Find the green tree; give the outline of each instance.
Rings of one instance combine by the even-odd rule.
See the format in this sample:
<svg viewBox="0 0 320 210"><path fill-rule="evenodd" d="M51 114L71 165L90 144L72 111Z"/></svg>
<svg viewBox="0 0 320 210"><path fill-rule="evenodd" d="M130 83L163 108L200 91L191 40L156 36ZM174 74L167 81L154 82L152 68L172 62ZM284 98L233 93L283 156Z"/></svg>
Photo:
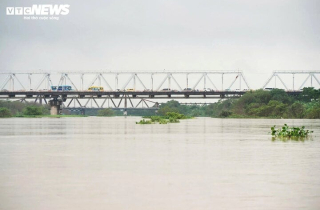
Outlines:
<svg viewBox="0 0 320 210"><path fill-rule="evenodd" d="M320 108L319 106L315 106L313 107L307 111L306 116L307 114L307 118L312 119L320 119Z"/></svg>
<svg viewBox="0 0 320 210"><path fill-rule="evenodd" d="M234 111L236 114L240 114L240 115L252 113L259 110L252 111L250 105L254 103L254 104L258 104L258 107L268 104L272 97L270 91L265 91L261 89L260 89L256 91L251 91L246 93L240 98L235 102L234 107Z"/></svg>
<svg viewBox="0 0 320 210"><path fill-rule="evenodd" d="M291 110L290 108L292 116L296 118L303 118L305 114L305 109L303 103L302 103L298 101L296 102L291 105Z"/></svg>
<svg viewBox="0 0 320 210"><path fill-rule="evenodd" d="M299 99L305 102L311 102L313 100L318 100L320 96L320 89L317 90L312 87L308 87L306 88L307 87L303 88L302 94L301 94L299 98L301 98Z"/></svg>
<svg viewBox="0 0 320 210"><path fill-rule="evenodd" d="M115 114L113 110L109 108L105 109L103 109L98 111L98 116L114 116Z"/></svg>
<svg viewBox="0 0 320 210"><path fill-rule="evenodd" d="M0 118L3 118L12 117L12 114L8 108L1 107L0 110Z"/></svg>
<svg viewBox="0 0 320 210"><path fill-rule="evenodd" d="M167 114L165 113L172 112L180 113L179 109L176 107L165 106L161 106L159 110L158 109L158 113L159 115L163 115L163 116Z"/></svg>
<svg viewBox="0 0 320 210"><path fill-rule="evenodd" d="M224 118L229 116L233 113L230 111L224 110L223 109L219 115L219 117L220 117Z"/></svg>
<svg viewBox="0 0 320 210"><path fill-rule="evenodd" d="M283 103L290 104L291 104L292 99L293 100L284 90L280 89L274 89L270 91L271 97L270 101L271 100L275 100Z"/></svg>

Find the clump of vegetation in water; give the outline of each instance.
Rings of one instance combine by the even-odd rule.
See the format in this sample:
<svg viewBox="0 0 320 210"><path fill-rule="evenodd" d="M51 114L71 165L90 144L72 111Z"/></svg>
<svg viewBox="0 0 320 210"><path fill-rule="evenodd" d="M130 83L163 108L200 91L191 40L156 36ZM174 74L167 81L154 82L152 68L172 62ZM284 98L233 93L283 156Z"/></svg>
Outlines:
<svg viewBox="0 0 320 210"><path fill-rule="evenodd" d="M135 123L137 124L152 124L154 123L150 120L147 120L143 119L138 122Z"/></svg>
<svg viewBox="0 0 320 210"><path fill-rule="evenodd" d="M289 139L299 140L299 139L308 137L309 133L313 133L313 131L305 130L305 126L300 127L302 128L296 127L290 127L286 124L283 124L285 125L278 129L276 129L276 126L271 127L271 134L275 137L277 137Z"/></svg>
<svg viewBox="0 0 320 210"><path fill-rule="evenodd" d="M173 123L177 123L181 122L178 120L183 119L189 119L192 117L185 116L185 115L173 112L168 112L163 116L153 116L143 117L151 120L147 120L143 119L138 122L135 123L138 124L153 124L157 123L162 124Z"/></svg>

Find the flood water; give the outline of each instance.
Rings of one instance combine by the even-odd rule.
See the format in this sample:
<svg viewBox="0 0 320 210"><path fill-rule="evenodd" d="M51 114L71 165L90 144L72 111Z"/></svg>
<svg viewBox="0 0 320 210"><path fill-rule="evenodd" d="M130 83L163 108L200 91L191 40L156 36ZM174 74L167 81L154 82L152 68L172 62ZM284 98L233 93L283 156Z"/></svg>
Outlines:
<svg viewBox="0 0 320 210"><path fill-rule="evenodd" d="M320 120L289 120L251 119L224 119L202 118L184 120L177 124L157 125L135 125L140 117L115 117L107 118L89 117L83 118L0 119L0 209L34 210L69 209L85 210L92 209L134 209L171 210L236 209L320 209ZM313 139L302 142L292 141L272 141L269 131L272 125L284 125L304 125L309 129L314 130Z"/></svg>

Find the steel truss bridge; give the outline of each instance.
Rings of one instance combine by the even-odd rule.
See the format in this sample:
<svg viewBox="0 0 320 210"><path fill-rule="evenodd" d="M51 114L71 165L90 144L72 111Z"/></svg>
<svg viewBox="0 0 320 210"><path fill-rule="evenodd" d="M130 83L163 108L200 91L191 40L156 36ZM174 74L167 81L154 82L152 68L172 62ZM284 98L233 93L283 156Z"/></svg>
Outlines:
<svg viewBox="0 0 320 210"><path fill-rule="evenodd" d="M24 73L0 73L0 81L2 84L0 87L0 99L17 99L23 101L34 101L38 103L48 103L53 100L61 101L60 105L64 108L106 108L121 109L156 108L159 106L158 99L192 99L196 100L201 99L210 99L233 98L241 97L245 93L251 89L242 71L174 71L168 72L164 71L154 72L104 72L88 72L84 73L74 72L67 72L45 73L36 72ZM301 93L301 88L306 87L316 87L320 85L319 78L320 71L274 71L270 77L262 87L267 89L278 88L286 90L288 94L295 95ZM70 85L73 91L52 91L50 86L61 86L64 85ZM90 86L100 86L104 87L104 91L87 91ZM298 86L296 84L300 82Z"/></svg>

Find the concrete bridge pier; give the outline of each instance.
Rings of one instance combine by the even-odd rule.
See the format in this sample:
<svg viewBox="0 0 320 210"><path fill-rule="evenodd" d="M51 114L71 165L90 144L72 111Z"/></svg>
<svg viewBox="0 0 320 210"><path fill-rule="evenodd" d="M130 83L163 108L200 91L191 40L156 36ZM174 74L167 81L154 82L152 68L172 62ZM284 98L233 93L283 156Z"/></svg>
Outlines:
<svg viewBox="0 0 320 210"><path fill-rule="evenodd" d="M51 107L50 111L50 115L56 115L60 114L60 106L62 105L62 101L57 99L54 99L49 101Z"/></svg>

